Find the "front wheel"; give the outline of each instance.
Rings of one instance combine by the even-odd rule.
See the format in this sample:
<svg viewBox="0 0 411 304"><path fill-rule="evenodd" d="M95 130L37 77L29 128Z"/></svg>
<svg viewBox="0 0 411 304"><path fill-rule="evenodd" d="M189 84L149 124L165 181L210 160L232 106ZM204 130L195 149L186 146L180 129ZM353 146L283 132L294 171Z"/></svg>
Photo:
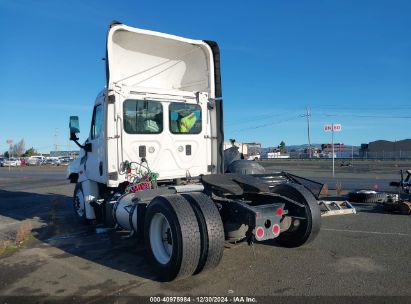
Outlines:
<svg viewBox="0 0 411 304"><path fill-rule="evenodd" d="M286 247L298 247L314 240L320 230L321 224L321 212L317 201L311 192L301 185L284 183L286 184L280 184L274 187L272 191L275 193L302 204L304 206L299 206L290 202L286 202L285 209L289 212L286 214L292 218L291 225L287 231L281 233L276 239L277 243Z"/></svg>
<svg viewBox="0 0 411 304"><path fill-rule="evenodd" d="M75 187L73 201L74 213L76 217L81 223L85 224L89 223L86 217L85 203L85 200L83 190L81 183L77 183Z"/></svg>

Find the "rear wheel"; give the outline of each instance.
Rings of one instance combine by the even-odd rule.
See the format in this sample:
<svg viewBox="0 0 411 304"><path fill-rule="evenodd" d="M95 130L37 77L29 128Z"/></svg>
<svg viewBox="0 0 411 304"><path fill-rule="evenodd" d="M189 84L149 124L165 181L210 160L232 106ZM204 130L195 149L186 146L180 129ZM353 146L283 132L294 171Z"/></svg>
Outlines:
<svg viewBox="0 0 411 304"><path fill-rule="evenodd" d="M206 195L202 193L188 193L182 195L191 205L194 211L199 224L201 243L201 250L200 259L197 267L195 273L214 268L220 263L223 255L225 239L224 234L224 228L219 211L212 200Z"/></svg>
<svg viewBox="0 0 411 304"><path fill-rule="evenodd" d="M159 196L153 199L147 208L145 219L144 236L149 259L162 281L170 281L176 279L181 279L192 275L195 271L199 262L201 250L200 235L199 226L194 212L189 202L180 195L171 195L167 196Z"/></svg>
<svg viewBox="0 0 411 304"><path fill-rule="evenodd" d="M297 247L310 242L314 240L320 230L321 222L321 214L319 206L313 194L301 185L293 184L279 184L271 191L273 192L297 202L303 205L303 207L292 203L293 202L286 202L285 208L288 212L287 215L292 217L292 222L290 228L286 231L281 233L276 239L276 242L286 247Z"/></svg>

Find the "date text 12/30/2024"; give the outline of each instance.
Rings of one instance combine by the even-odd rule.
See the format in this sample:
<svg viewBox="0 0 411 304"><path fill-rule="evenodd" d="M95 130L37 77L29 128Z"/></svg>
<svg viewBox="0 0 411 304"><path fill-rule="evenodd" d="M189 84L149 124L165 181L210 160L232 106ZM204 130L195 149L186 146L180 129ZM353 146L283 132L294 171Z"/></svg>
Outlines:
<svg viewBox="0 0 411 304"><path fill-rule="evenodd" d="M225 296L218 297L218 296L212 297L214 296L197 296L193 297L187 296L174 296L170 297L164 296L159 297L150 297L150 302L153 303L258 303L255 297L233 296L229 297Z"/></svg>

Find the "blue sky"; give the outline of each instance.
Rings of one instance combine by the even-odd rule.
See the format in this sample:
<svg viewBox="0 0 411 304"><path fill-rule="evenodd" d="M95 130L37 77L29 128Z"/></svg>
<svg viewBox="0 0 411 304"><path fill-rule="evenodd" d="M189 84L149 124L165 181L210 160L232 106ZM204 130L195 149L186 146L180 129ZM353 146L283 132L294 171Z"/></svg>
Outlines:
<svg viewBox="0 0 411 304"><path fill-rule="evenodd" d="M330 134L322 131L324 123L341 123L344 130L336 135L336 141L357 145L377 139L398 140L411 137L411 1L346 0L332 1L307 0L301 1L125 1L0 0L0 112L0 151L7 150L6 140L10 138L16 142L24 137L27 147L33 146L42 152L51 151L56 140L62 149L68 148L68 119L70 115L80 115L82 141L87 136L95 97L105 84L104 58L106 29L112 20L118 20L128 25L198 39L217 40L221 49L222 74L226 139L235 137L238 141L261 142L265 146L277 146L283 139L288 145L307 143L306 119L302 116L307 105L311 108L311 138L314 143L330 142Z"/></svg>

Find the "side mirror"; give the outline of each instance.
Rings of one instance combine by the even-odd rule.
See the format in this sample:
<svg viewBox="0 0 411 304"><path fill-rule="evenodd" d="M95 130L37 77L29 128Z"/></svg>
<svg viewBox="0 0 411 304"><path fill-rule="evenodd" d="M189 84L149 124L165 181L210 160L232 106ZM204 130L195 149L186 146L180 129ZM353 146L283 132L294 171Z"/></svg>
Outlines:
<svg viewBox="0 0 411 304"><path fill-rule="evenodd" d="M78 146L83 149L87 152L92 152L92 144L90 143L86 143L85 145L81 145L78 141L77 133L80 133L79 124L79 120L78 116L70 116L69 129L70 127L70 140L74 141L76 144Z"/></svg>
<svg viewBox="0 0 411 304"><path fill-rule="evenodd" d="M70 116L69 129L70 127L70 140L74 140L72 141L78 140L78 137L75 135L78 133L80 133L79 123L79 119L78 116Z"/></svg>

